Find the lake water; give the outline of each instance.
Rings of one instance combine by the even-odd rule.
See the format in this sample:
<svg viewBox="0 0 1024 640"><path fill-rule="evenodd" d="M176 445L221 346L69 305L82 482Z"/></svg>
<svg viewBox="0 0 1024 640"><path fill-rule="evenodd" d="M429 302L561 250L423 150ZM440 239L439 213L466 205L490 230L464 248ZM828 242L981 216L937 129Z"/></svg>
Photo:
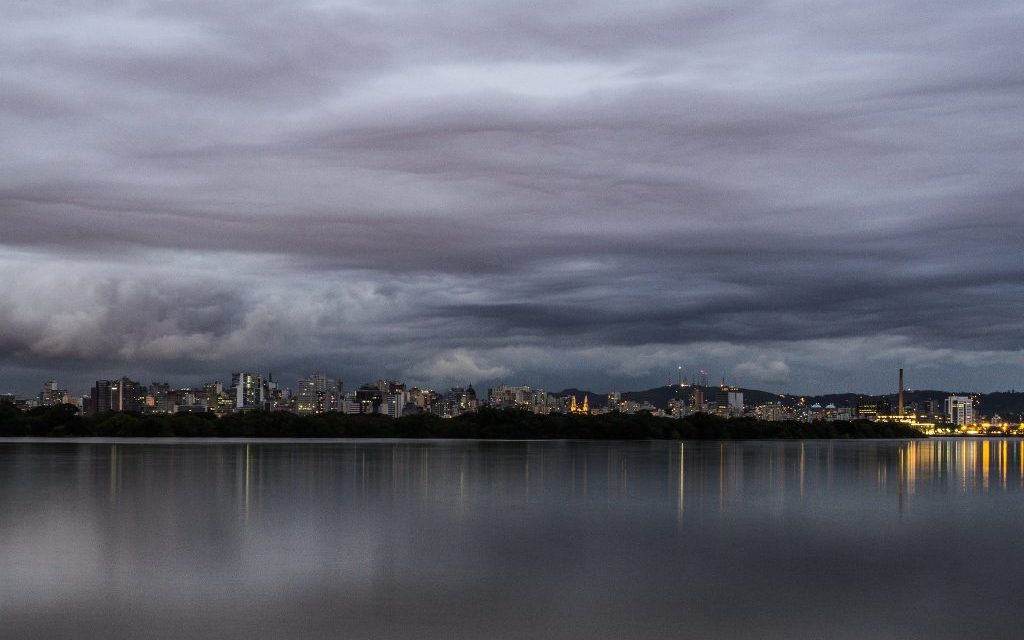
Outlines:
<svg viewBox="0 0 1024 640"><path fill-rule="evenodd" d="M0 441L0 638L524 638L1020 638L1017 598L1024 576L1024 450L1019 439L688 443L669 442L235 441Z"/></svg>

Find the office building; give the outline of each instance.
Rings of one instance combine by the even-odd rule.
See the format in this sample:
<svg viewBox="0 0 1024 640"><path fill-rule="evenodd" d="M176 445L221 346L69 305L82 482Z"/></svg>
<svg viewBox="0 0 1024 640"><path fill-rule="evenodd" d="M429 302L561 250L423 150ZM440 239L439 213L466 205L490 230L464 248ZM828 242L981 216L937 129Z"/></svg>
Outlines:
<svg viewBox="0 0 1024 640"><path fill-rule="evenodd" d="M235 410L262 409L264 404L264 386L261 374L249 372L238 372L232 374L231 395L234 400L234 406Z"/></svg>
<svg viewBox="0 0 1024 640"><path fill-rule="evenodd" d="M119 386L116 381L106 380L97 380L94 386L91 390L91 401L90 406L92 414L101 414L112 410L112 396L115 388Z"/></svg>
<svg viewBox="0 0 1024 640"><path fill-rule="evenodd" d="M736 388L723 384L715 394L715 399L717 407L717 412L723 415L733 416L742 414L744 409L744 401L743 392Z"/></svg>
<svg viewBox="0 0 1024 640"><path fill-rule="evenodd" d="M60 405L66 403L69 395L67 389L60 389L55 381L51 380L44 383L38 399L38 405L43 407Z"/></svg>
<svg viewBox="0 0 1024 640"><path fill-rule="evenodd" d="M954 395L946 398L945 405L945 411L948 418L949 422L955 425L972 425L975 421L973 401L969 396L958 396Z"/></svg>

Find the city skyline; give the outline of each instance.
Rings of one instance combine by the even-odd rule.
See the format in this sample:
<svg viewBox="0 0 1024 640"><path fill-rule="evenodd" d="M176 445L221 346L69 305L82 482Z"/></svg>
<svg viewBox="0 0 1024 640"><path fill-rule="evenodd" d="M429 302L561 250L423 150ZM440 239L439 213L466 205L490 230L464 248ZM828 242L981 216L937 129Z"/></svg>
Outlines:
<svg viewBox="0 0 1024 640"><path fill-rule="evenodd" d="M702 4L585 2L554 9L541 3L300 3L138 3L105 7L6 3L0 33L0 300L0 390L31 391L53 376L83 388L102 375L183 381L215 379L236 368L273 371L290 380L321 369L349 379L403 378L436 386L518 379L551 388L644 389L667 383L679 362L747 386L805 393L884 391L898 366L913 371L912 387L987 391L1017 388L1024 374L1021 183L1024 161L1024 91L1019 2L948 4L836 2L825 8L806 2Z"/></svg>
<svg viewBox="0 0 1024 640"><path fill-rule="evenodd" d="M868 397L895 396L902 403L901 389L907 393L936 392L952 395L958 394L1017 393L1017 389L977 390L964 385L947 388L921 386L913 387L906 384L903 368L898 371L899 385L875 392L851 389L821 393L804 393L798 390L784 390L760 387L725 378L715 380L703 369L695 370L692 376L685 374L678 367L676 380L649 388L591 388L570 384L551 387L522 379L503 378L494 380L472 381L449 385L433 385L398 377L379 377L346 382L344 378L325 371L308 371L303 375L293 378L285 378L270 371L236 369L232 373L201 380L197 379L185 382L162 380L144 381L143 377L129 373L102 378L94 377L80 389L82 385L66 384L63 378L54 376L36 385L34 390L16 390L0 387L0 397L15 397L22 400L40 397L40 384L44 394L50 390L68 394L80 401L95 390L95 385L102 382L116 384L122 380L145 387L159 387L171 390L196 390L217 385L225 390L237 388L239 376L258 376L261 385L269 384L289 397L300 395L303 387L315 379L320 381L318 386L327 386L350 392L364 385L397 384L405 388L436 392L477 387L486 391L493 387L524 387L554 395L566 391L602 396L626 393L641 393L662 388L693 389L697 388L745 390L794 398L805 396L811 398L835 395L848 395Z"/></svg>
<svg viewBox="0 0 1024 640"><path fill-rule="evenodd" d="M44 383L36 398L18 398L10 394L0 394L0 403L10 417L21 411L31 416L67 416L69 409L103 422L115 413L152 417L202 414L217 418L256 411L269 418L272 414L305 416L337 414L421 419L426 413L437 418L460 418L485 410L515 410L537 415L645 415L649 418L700 419L700 415L770 422L826 423L860 421L898 424L926 435L976 435L992 433L1019 435L1024 431L1024 403L1016 393L977 394L936 390L915 390L905 387L905 371L900 368L895 393L872 396L848 393L831 396L806 396L774 393L728 385L724 379L719 386L710 386L703 371L698 374L698 382L689 383L679 368L679 382L654 389L599 392L574 388L557 390L502 383L478 392L472 384L438 390L401 380L377 380L348 386L322 372L312 373L288 388L269 374L253 371L232 372L229 385L219 380L181 386L160 381L147 385L129 377L97 380L86 396L78 397L52 379ZM171 422L165 427L175 433Z"/></svg>

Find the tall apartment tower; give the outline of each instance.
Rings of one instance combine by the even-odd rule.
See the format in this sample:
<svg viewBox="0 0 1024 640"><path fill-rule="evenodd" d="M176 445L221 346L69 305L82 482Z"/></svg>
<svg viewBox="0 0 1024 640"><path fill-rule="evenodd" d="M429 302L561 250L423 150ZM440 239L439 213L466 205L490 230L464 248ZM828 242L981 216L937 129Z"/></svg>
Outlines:
<svg viewBox="0 0 1024 640"><path fill-rule="evenodd" d="M118 411L142 412L145 402L145 398L147 389L138 382L132 380L127 377L122 377L120 381L115 381L117 384L117 392L112 398L112 409Z"/></svg>
<svg viewBox="0 0 1024 640"><path fill-rule="evenodd" d="M232 385L231 389L234 400L234 408L238 410L247 409L258 409L263 408L264 400L264 388L262 374L247 372L232 373Z"/></svg>
<svg viewBox="0 0 1024 640"><path fill-rule="evenodd" d="M118 384L114 381L108 380L97 380L91 391L91 401L92 413L97 414L104 413L113 409L113 395L116 389L119 394Z"/></svg>
<svg viewBox="0 0 1024 640"><path fill-rule="evenodd" d="M704 394L702 388L697 386L694 386L691 392L691 405L696 413L703 410L704 400Z"/></svg>
<svg viewBox="0 0 1024 640"><path fill-rule="evenodd" d="M316 373L298 382L298 388L296 409L299 414L319 414L338 409L339 385L335 380L328 378L322 373Z"/></svg>

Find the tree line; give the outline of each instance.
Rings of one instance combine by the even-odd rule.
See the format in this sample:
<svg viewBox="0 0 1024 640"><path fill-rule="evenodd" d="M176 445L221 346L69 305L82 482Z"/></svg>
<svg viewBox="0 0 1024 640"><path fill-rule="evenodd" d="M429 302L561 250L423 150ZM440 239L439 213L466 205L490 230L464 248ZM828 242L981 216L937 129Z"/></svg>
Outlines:
<svg viewBox="0 0 1024 640"><path fill-rule="evenodd" d="M904 438L923 437L920 432L901 424L864 421L804 422L789 421L769 422L746 417L726 418L700 413L677 419L657 417L645 412L634 414L609 413L596 415L540 415L525 411L486 408L450 419L443 419L428 413L413 414L394 419L379 415L350 415L336 412L305 416L285 412L248 411L219 417L209 413L155 414L116 412L82 416L76 407L69 405L34 408L24 413L9 403L0 403L0 437L182 437L253 438L273 437L290 438L451 438L474 439L590 439L613 440L664 439L676 440L867 438Z"/></svg>

